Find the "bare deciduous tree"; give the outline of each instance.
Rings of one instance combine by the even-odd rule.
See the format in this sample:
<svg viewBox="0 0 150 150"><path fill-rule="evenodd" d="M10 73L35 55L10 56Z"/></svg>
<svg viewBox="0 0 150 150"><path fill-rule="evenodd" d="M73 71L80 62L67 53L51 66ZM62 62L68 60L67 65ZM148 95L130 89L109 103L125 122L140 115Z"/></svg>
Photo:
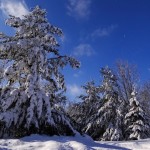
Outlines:
<svg viewBox="0 0 150 150"><path fill-rule="evenodd" d="M131 98L132 88L133 90L135 83L136 85L139 80L139 76L137 70L136 65L130 64L128 62L124 61L117 61L116 65L116 69L117 75L116 75L118 79L119 88L120 94L123 100L126 102Z"/></svg>

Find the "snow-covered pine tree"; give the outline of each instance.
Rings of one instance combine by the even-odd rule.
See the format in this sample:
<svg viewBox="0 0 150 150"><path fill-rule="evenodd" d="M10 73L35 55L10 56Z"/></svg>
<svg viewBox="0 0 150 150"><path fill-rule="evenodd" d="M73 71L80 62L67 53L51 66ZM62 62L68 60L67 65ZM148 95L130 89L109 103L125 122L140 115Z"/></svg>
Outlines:
<svg viewBox="0 0 150 150"><path fill-rule="evenodd" d="M147 122L150 122L150 89L149 91L150 87L150 81L148 81L145 83L144 84L141 88L142 89L138 92L139 94L138 93L139 97L140 103L141 104L144 110L144 111L146 114L149 121Z"/></svg>
<svg viewBox="0 0 150 150"><path fill-rule="evenodd" d="M100 90L99 86L96 86L94 82L95 81L92 81L88 82L83 86L82 87L84 91L82 95L79 96L80 102L74 104L68 108L68 113L71 118L77 123L78 127L81 127L77 130L79 130L84 132L84 127L89 123L91 118L92 118L92 115L96 113L97 109L100 107L101 103Z"/></svg>
<svg viewBox="0 0 150 150"><path fill-rule="evenodd" d="M69 63L73 68L78 68L80 63L73 58L67 56L63 56L59 54L58 47L59 46L55 36L62 36L62 31L58 28L49 23L46 17L46 11L41 9L37 6L27 15L23 16L23 18L12 16L5 23L11 27L15 28L16 32L15 36L8 36L0 32L0 60L9 60L9 64L7 64L3 76L7 82L7 83L2 89L0 97L1 112L0 113L0 137L10 136L15 137L21 136L28 135L32 133L42 133L52 135L56 134L71 135L75 132L67 119L64 113L58 109L55 102L59 100L60 96L57 92L65 90L64 77L59 70ZM46 90L46 85L50 86Z"/></svg>
<svg viewBox="0 0 150 150"><path fill-rule="evenodd" d="M140 104L137 98L137 93L134 88L132 94L131 92L130 107L129 111L125 116L125 122L124 120L126 127L125 136L126 140L137 140L142 139L148 137L148 132L149 128L146 116L144 111L140 105Z"/></svg>
<svg viewBox="0 0 150 150"><path fill-rule="evenodd" d="M123 136L122 135L122 111L121 113L122 105L122 100L119 94L118 87L117 79L115 75L112 70L108 67L106 65L106 67L101 69L100 71L103 77L102 86L102 87L104 91L104 96L103 94L104 101L103 105L99 110L99 112L98 112L101 117L101 118L106 124L101 123L106 127L105 133L104 131L102 138L102 140L106 140L115 141L122 140Z"/></svg>
<svg viewBox="0 0 150 150"><path fill-rule="evenodd" d="M118 94L117 80L115 76L112 72L108 67L104 67L106 68L102 68L100 72L101 72L103 79L101 88L103 92L103 100L102 105L92 117L91 122L87 125L86 130L85 132L90 135L95 139L100 140L121 140L122 138L121 121L121 117L122 117L120 112L121 101Z"/></svg>

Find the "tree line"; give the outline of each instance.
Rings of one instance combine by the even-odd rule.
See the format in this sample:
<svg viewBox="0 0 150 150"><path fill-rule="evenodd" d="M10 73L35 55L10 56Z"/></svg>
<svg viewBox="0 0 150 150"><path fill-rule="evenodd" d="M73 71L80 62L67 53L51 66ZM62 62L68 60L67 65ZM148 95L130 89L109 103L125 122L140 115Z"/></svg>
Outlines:
<svg viewBox="0 0 150 150"><path fill-rule="evenodd" d="M137 84L139 80L138 73L136 67L126 62L118 61L117 66L116 64L116 69L112 70L108 66L101 68L100 72L102 79L99 85L95 85L94 81L87 82L83 87L85 93L79 96L80 101L75 103L71 103L68 107L67 111L70 116L75 124L76 128L81 131L80 132L88 134L95 140L107 140L105 141L114 140L135 140L150 137L150 128L149 124L150 120L150 108L149 101L150 97L149 92L149 82L145 83L140 88L140 84Z"/></svg>

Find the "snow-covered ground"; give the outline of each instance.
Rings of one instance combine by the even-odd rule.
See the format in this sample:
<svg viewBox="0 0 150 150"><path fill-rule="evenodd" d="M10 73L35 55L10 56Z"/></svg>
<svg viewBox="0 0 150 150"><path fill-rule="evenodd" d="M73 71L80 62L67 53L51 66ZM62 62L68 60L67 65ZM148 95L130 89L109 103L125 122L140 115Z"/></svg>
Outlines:
<svg viewBox="0 0 150 150"><path fill-rule="evenodd" d="M0 150L130 150L128 149L137 150L150 150L150 139L142 140L138 141L122 142L95 142L89 137L82 137L79 135L72 137L56 136L50 137L43 135L44 136L38 135L33 135L19 139L4 139L0 140Z"/></svg>

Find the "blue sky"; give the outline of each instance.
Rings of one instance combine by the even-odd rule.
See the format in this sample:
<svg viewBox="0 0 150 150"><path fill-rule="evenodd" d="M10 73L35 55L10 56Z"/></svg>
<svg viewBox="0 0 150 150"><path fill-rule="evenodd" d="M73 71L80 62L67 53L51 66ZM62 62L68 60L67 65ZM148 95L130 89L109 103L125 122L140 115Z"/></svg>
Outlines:
<svg viewBox="0 0 150 150"><path fill-rule="evenodd" d="M64 70L68 92L69 97L73 99L77 95L81 93L80 85L86 84L85 82L93 79L99 83L100 77L99 72L100 68L106 65L113 67L115 63L118 59L126 60L130 63L137 64L141 79L143 81L150 79L150 66L149 62L150 48L150 0L0 0L1 15L0 26L0 31L7 33L7 34L14 33L14 31L4 25L4 19L7 18L8 13L21 16L22 14L26 14L30 9L37 5L38 5L47 10L48 14L47 15L49 22L63 29L64 35L60 43L61 44L60 51L62 54L66 54L71 55L77 58L81 63L81 68L78 70L73 70L68 67Z"/></svg>

